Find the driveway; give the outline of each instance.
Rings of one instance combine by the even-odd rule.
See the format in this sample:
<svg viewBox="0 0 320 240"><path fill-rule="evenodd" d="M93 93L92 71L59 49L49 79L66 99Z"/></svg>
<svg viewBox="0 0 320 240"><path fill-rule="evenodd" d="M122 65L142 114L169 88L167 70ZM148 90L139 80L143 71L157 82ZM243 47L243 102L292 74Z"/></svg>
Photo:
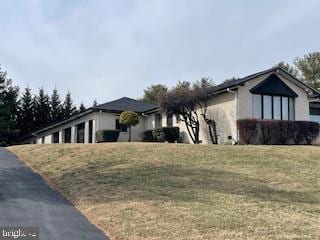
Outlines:
<svg viewBox="0 0 320 240"><path fill-rule="evenodd" d="M40 175L34 172L21 161L4 148L0 148L0 227L38 227L40 239L45 240L104 240L109 239L97 227L92 224L74 207L57 192L50 188Z"/></svg>

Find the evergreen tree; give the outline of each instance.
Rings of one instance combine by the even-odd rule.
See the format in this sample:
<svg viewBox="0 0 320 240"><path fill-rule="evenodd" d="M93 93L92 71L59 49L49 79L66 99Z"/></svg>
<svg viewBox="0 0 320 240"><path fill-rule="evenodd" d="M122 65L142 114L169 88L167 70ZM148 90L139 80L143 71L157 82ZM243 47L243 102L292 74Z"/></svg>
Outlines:
<svg viewBox="0 0 320 240"><path fill-rule="evenodd" d="M309 53L305 55L301 58L296 58L294 62L294 64L299 70L302 76L302 79L307 83L313 87L317 89L320 89L320 52L312 52L314 53Z"/></svg>
<svg viewBox="0 0 320 240"><path fill-rule="evenodd" d="M68 92L65 98L63 105L63 116L65 119L70 117L71 116L76 113L76 107L75 107L71 98L71 96L70 92Z"/></svg>
<svg viewBox="0 0 320 240"><path fill-rule="evenodd" d="M168 90L168 89L165 85L159 84L155 84L157 85L152 85L144 90L144 94L141 100L148 103L157 103L158 101L158 97L162 94L166 93Z"/></svg>
<svg viewBox="0 0 320 240"><path fill-rule="evenodd" d="M34 113L35 113L33 97L31 91L31 90L28 86L21 97L19 107L18 123L18 127L20 130L20 135L23 136L29 133L33 130L35 129L35 118Z"/></svg>
<svg viewBox="0 0 320 240"><path fill-rule="evenodd" d="M86 108L83 103L81 103L79 108L79 112L83 112L87 109Z"/></svg>
<svg viewBox="0 0 320 240"><path fill-rule="evenodd" d="M61 99L60 101L60 96L59 96L57 88L54 88L51 96L50 105L50 121L53 123L63 119L62 108Z"/></svg>
<svg viewBox="0 0 320 240"><path fill-rule="evenodd" d="M280 67L288 72L294 76L294 77L299 78L300 78L299 74L299 70L296 67L284 62L285 61L282 61L277 64L275 65L279 67Z"/></svg>
<svg viewBox="0 0 320 240"><path fill-rule="evenodd" d="M96 107L98 104L95 98L93 102L93 107Z"/></svg>
<svg viewBox="0 0 320 240"><path fill-rule="evenodd" d="M0 67L0 145L4 145L8 144L12 141L15 136L16 132L15 130L17 122L17 107L18 95L19 91L18 87L13 86L11 80L6 77L6 72L1 71Z"/></svg>
<svg viewBox="0 0 320 240"><path fill-rule="evenodd" d="M38 97L37 95L35 98L35 123L37 128L40 128L45 126L49 124L50 122L50 103L49 96L46 94L45 93L43 88L42 87L39 91Z"/></svg>

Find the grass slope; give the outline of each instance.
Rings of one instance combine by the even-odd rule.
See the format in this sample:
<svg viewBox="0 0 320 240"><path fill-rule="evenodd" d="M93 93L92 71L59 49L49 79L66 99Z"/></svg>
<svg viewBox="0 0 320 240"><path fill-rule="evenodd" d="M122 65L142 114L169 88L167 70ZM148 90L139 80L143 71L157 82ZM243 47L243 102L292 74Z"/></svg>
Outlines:
<svg viewBox="0 0 320 240"><path fill-rule="evenodd" d="M320 235L320 147L286 146L220 146L132 143L112 143L110 144L78 145L34 145L10 147L9 149L24 160L53 184L93 222L105 230L112 239L317 239Z"/></svg>

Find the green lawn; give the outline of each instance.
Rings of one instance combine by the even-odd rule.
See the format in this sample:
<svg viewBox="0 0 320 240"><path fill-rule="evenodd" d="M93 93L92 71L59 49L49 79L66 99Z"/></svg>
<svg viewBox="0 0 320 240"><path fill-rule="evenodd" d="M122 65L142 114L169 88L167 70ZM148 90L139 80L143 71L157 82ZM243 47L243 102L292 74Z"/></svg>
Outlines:
<svg viewBox="0 0 320 240"><path fill-rule="evenodd" d="M57 188L94 223L101 227L113 239L258 239L319 239L320 233L320 147L300 146L230 146L136 143L110 143L112 144L74 145L30 145L9 147L9 149L23 159L33 168L45 177L53 186Z"/></svg>

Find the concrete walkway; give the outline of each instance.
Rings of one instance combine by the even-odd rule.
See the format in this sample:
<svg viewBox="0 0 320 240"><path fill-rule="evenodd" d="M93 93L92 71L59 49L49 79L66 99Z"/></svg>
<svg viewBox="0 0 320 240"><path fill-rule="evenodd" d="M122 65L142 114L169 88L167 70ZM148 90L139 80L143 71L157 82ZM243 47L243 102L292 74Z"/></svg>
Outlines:
<svg viewBox="0 0 320 240"><path fill-rule="evenodd" d="M63 199L59 193L51 189L41 177L30 169L25 164L4 148L0 148L0 227L39 227L40 240L104 240L109 239L99 229L92 224L75 208L67 201Z"/></svg>

